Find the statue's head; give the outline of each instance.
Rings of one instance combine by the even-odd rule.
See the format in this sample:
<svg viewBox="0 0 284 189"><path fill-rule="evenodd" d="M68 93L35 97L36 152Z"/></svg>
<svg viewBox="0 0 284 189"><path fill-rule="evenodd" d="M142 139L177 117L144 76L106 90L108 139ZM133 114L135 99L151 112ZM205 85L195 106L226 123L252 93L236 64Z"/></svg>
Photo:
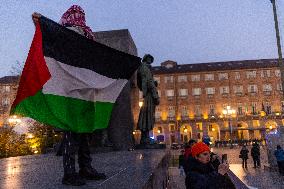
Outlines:
<svg viewBox="0 0 284 189"><path fill-rule="evenodd" d="M154 57L153 56L149 54L145 54L142 60L142 62L144 62L148 64L149 64L153 63L154 59Z"/></svg>

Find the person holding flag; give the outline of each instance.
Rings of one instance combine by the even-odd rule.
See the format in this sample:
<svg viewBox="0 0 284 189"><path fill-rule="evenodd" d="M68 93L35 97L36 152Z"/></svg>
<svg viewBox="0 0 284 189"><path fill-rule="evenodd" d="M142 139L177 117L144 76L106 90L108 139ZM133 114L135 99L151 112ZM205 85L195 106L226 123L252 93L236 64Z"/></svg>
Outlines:
<svg viewBox="0 0 284 189"><path fill-rule="evenodd" d="M32 19L36 27L35 34L31 46L21 77L16 98L11 108L11 114L15 114L32 118L40 122L64 130L63 149L63 161L64 175L62 180L62 184L78 186L86 184L85 179L92 180L106 179L106 174L97 172L93 167L89 146L90 133L98 129L106 129L109 123L113 107L116 100L125 85L140 65L141 58L124 53L101 44L94 41L95 38L91 29L86 25L84 9L77 5L72 5L63 15L59 24L37 13L32 13ZM78 151L79 174L75 169L75 155Z"/></svg>

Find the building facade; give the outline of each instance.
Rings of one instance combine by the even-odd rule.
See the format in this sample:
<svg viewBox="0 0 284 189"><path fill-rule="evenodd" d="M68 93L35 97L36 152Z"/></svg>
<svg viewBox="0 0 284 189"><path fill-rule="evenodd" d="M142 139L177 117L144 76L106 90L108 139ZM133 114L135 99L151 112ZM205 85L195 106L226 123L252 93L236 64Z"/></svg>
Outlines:
<svg viewBox="0 0 284 189"><path fill-rule="evenodd" d="M161 65L153 68L154 79L159 83L158 87L158 91L160 98L160 105L156 107L155 117L156 121L152 135L154 139L167 144L186 142L191 139L201 140L203 136L209 136L212 142L223 140L237 140L264 139L265 133L273 131L283 125L284 106L280 72L278 63L276 59L267 59L263 60L255 60L207 63L180 65L173 61L164 61ZM138 112L133 112L137 116Z"/></svg>
<svg viewBox="0 0 284 189"><path fill-rule="evenodd" d="M267 59L263 60L257 60L222 62L179 65L173 61L164 61L161 66L153 67L154 78L158 83L158 91L160 98L160 105L156 107L155 117L156 121L155 126L151 134L154 139L166 144L179 143L185 142L191 139L201 140L203 136L209 136L212 142L223 140L237 140L264 139L265 133L273 131L279 127L283 126L284 108L284 103L279 66L276 59ZM9 112L17 91L19 77L15 76L7 76L0 79L0 126L9 125ZM135 130L140 109L138 105L142 99L142 95L138 92L138 88L132 82L131 99L132 109L134 117L134 138L137 143L140 137L140 132Z"/></svg>
<svg viewBox="0 0 284 189"><path fill-rule="evenodd" d="M9 118L10 118L9 114L11 106L16 96L18 85L19 77L17 76L6 76L1 78L0 79L0 126L10 125L9 124Z"/></svg>

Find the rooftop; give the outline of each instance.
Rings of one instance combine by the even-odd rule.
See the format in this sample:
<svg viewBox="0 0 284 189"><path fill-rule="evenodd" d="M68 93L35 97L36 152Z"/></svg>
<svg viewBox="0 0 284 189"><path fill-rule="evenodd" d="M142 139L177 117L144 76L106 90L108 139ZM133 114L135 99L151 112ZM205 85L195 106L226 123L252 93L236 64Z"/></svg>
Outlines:
<svg viewBox="0 0 284 189"><path fill-rule="evenodd" d="M0 79L0 84L8 84L15 83L19 81L19 76L5 76L1 78Z"/></svg>
<svg viewBox="0 0 284 189"><path fill-rule="evenodd" d="M153 73L156 74L164 74L177 73L198 72L214 71L231 70L249 69L266 68L279 67L279 64L277 59L261 59L257 60L252 60L232 61L222 62L200 63L188 64L178 65L176 62L168 60L162 63L161 62L161 66L156 66L152 68Z"/></svg>

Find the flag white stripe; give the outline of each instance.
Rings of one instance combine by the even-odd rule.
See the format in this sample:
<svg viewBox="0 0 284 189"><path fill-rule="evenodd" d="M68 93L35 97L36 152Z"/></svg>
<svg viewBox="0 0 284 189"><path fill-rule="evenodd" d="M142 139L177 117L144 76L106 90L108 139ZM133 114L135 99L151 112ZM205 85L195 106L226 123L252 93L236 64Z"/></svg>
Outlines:
<svg viewBox="0 0 284 189"><path fill-rule="evenodd" d="M95 101L105 102L109 102L114 103L119 95L121 91L127 82L127 79L113 79L99 74L93 71L84 68L80 68L68 65L60 62L52 58L48 57L44 57L50 73L51 77L43 87L42 93L47 94L51 94L55 95L75 98L83 100L97 102Z"/></svg>

